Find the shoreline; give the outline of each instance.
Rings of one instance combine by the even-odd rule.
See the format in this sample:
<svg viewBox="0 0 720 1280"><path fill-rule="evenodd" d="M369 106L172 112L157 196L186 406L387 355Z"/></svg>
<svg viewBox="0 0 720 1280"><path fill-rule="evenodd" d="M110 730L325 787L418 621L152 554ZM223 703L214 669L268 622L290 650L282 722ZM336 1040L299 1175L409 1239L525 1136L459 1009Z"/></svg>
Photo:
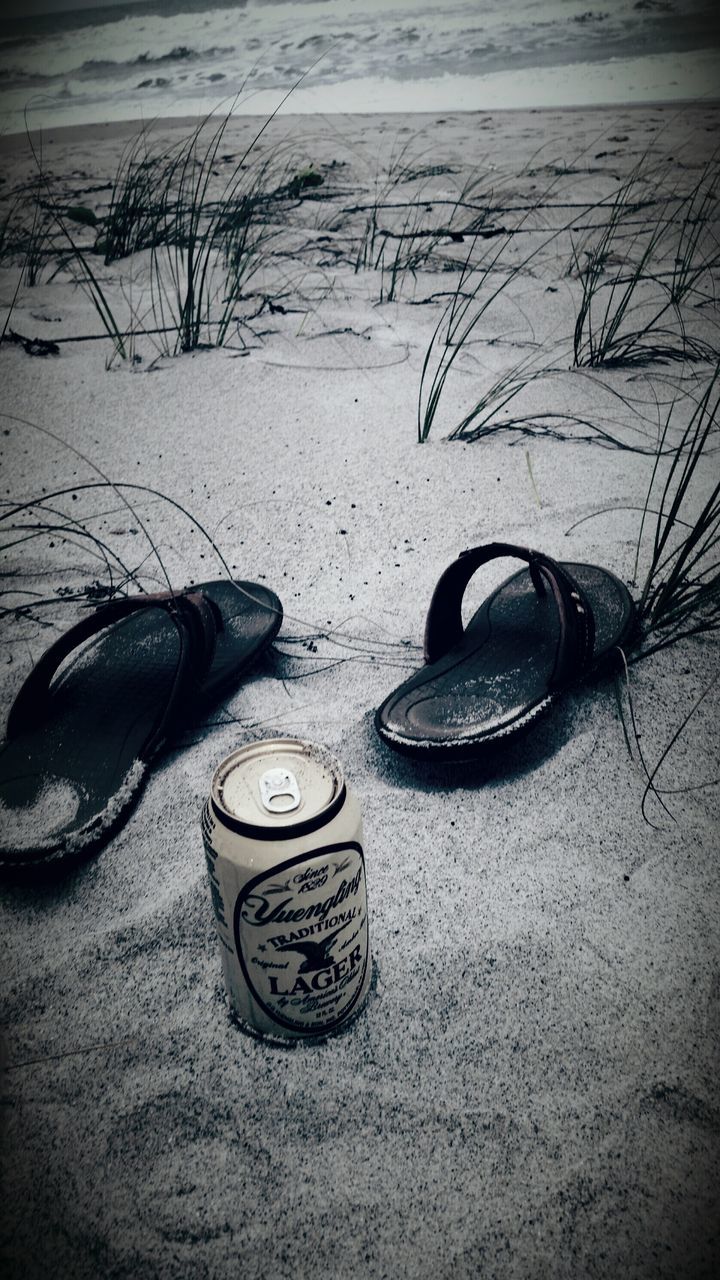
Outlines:
<svg viewBox="0 0 720 1280"><path fill-rule="evenodd" d="M91 140L113 141L146 131L150 135L156 131L177 132L194 130L201 123L212 119L223 120L227 112L219 108L206 115L161 116L146 120L140 117L130 117L120 120L60 125L0 134L0 150L15 155L29 136L35 141L42 138L49 143L78 144ZM441 114L453 117L487 116L513 119L522 116L546 116L559 113L571 115L625 112L639 113L655 110L671 110L679 115L691 111L712 111L720 107L720 93L712 99L661 99L643 102L628 101L608 104L598 103L531 107L523 106L452 109ZM401 110L310 112L269 114L242 112L228 114L234 124L280 120L291 129L297 129L302 122L343 119L376 121L407 118L421 126L436 121L438 111L429 109L417 112Z"/></svg>
<svg viewBox="0 0 720 1280"><path fill-rule="evenodd" d="M146 99L145 107L133 118L201 118L218 110L221 103L236 104L235 114L264 117L276 112L281 115L364 114L369 101L374 114L514 110L536 110L593 107L617 109L630 104L648 108L659 103L714 102L720 91L720 48L714 47L612 59L607 61L549 64L475 74L448 72L423 77L348 75L341 79L312 83L316 62L278 87L250 89L241 84L231 88L232 81L192 89L193 110L185 111L186 89L175 88ZM74 107L71 97L45 100L41 93L27 99L27 90L7 89L0 96L0 117L9 125L22 119L25 109L39 114L41 128L74 112L106 112L106 124L116 116L124 121L128 97L103 99L99 90L95 108L92 97L84 105L81 92ZM137 95L130 99L136 112ZM68 120L68 125L90 123Z"/></svg>

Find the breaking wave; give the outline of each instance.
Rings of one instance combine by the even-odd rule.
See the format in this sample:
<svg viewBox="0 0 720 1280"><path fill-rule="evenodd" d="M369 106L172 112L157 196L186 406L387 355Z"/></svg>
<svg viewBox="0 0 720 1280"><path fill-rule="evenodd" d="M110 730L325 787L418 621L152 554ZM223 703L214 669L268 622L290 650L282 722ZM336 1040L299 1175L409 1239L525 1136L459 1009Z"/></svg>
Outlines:
<svg viewBox="0 0 720 1280"><path fill-rule="evenodd" d="M286 91L301 76L304 88L378 82L417 84L439 77L521 76L531 67L543 73L554 67L613 64L618 60L716 48L720 39L713 0L603 0L600 9L587 8L587 0L484 0L481 14L478 0L367 0L361 5L351 0L145 0L141 2L6 22L0 35L0 127L14 128L35 93L42 93L45 111L72 98L78 107L72 122L184 113L198 109L209 84L221 83L229 96L248 89Z"/></svg>

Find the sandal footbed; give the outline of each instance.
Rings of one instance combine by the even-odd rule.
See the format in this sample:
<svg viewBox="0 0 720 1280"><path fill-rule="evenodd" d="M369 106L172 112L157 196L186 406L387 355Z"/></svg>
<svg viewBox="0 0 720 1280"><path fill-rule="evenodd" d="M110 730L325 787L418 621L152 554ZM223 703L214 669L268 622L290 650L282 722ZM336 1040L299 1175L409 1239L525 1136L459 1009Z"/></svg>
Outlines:
<svg viewBox="0 0 720 1280"><path fill-rule="evenodd" d="M171 694L179 653L178 629L164 610L155 609L132 615L102 632L66 660L51 687L47 713L41 725L9 740L0 749L0 861L14 863L85 851L106 836L141 793L146 770L138 759ZM224 628L218 632L212 665L188 707L188 719L198 716L235 683L263 647L275 637L282 619L282 608L274 593L258 584L223 581L197 585L193 590L201 590L220 608Z"/></svg>
<svg viewBox="0 0 720 1280"><path fill-rule="evenodd" d="M483 603L467 625L461 642L437 661L422 668L391 693L376 713L376 725L382 739L400 751L426 756L470 752L526 728L552 701L558 691L550 687L560 631L557 609L549 592L540 597L534 589L528 569L522 569L498 587ZM631 633L635 608L625 585L609 571L592 565L567 563L563 564L585 592L593 611L596 631L592 670L597 669L615 653Z"/></svg>

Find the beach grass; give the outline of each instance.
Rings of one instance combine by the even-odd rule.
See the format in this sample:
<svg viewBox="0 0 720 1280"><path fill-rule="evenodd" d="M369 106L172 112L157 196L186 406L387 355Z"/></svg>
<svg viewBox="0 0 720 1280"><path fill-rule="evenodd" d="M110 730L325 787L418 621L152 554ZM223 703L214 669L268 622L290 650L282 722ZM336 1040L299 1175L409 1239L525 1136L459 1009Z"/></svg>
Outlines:
<svg viewBox="0 0 720 1280"><path fill-rule="evenodd" d="M213 535L183 503L152 486L133 481L114 481L92 457L45 426L1 410L0 418L57 445L88 471L93 478L44 490L20 501L6 498L0 504L0 535L3 555L21 548L31 551L37 543L42 548L73 547L81 552L76 564L74 585L67 583L50 595L15 589L16 568L1 573L7 584L4 595L25 597L21 603L0 608L0 618L37 616L61 603L98 604L127 593L129 588L146 591L148 580L168 590L176 589L161 549L169 513L176 513L206 541L221 574L231 579L232 571ZM96 510L92 500L109 495L117 501L118 509L130 517L133 530L141 535L141 547L133 563L91 526L113 514L104 503ZM150 503L160 509L151 520L144 510ZM91 579L81 585L82 577Z"/></svg>
<svg viewBox="0 0 720 1280"><path fill-rule="evenodd" d="M76 284L90 301L105 334L111 339L116 354L124 359L126 355L125 336L122 323L116 314L111 297L91 259L91 254L81 242L79 233L83 227L95 227L97 220L92 211L70 205L57 194L44 164L41 140L36 144L28 132L28 143L36 168L37 197L35 203L36 210L41 207L47 214L50 226L54 229L52 249L60 254L60 265L71 269Z"/></svg>
<svg viewBox="0 0 720 1280"><path fill-rule="evenodd" d="M651 454L652 464L643 502L631 507L616 503L596 508L566 528L566 537L590 520L624 510L639 514L630 581L637 589L639 645L630 661L635 662L688 637L720 630L720 481L715 479L720 448L720 362L707 376L696 375L691 384L669 381L669 399L657 402L662 417L654 449L633 447L633 451Z"/></svg>
<svg viewBox="0 0 720 1280"><path fill-rule="evenodd" d="M702 635L720 630L720 479L708 485L707 470L701 465L720 448L718 413L720 406L720 362L696 398L693 413L665 463L664 447L672 424L673 410L668 413L651 476L639 532L635 574L643 558L645 536L651 528L649 559L639 601L640 621L645 640L641 656L646 656L690 636Z"/></svg>
<svg viewBox="0 0 720 1280"><path fill-rule="evenodd" d="M462 243L487 217L489 207L473 202L478 189L485 185L486 177L478 166L466 173L462 165L430 163L435 152L422 129L405 140L396 139L385 164L377 164L374 175L372 202L349 208L348 213L363 213L363 223L349 258L356 273L369 270L379 274L378 302L394 302L414 290L422 271L456 266L438 253L440 247L451 242ZM439 178L446 179L452 189L439 194L435 188ZM464 217L466 226L459 225Z"/></svg>
<svg viewBox="0 0 720 1280"><path fill-rule="evenodd" d="M712 362L717 358L715 278L720 259L718 236L718 158L716 154L682 187L669 164L651 167L645 154L626 178L616 184L613 195L582 207L563 225L547 230L537 245L519 258L514 248L518 235L542 233L528 206L517 224L499 230L493 244L478 255L476 249L487 231L477 231L428 346L422 368L418 401L417 432L420 443L428 439L450 377L461 356L468 358L482 320L490 321L496 303L514 281L533 270L539 254L552 244L557 250L556 265L566 236L571 241L571 275L580 287L573 334L563 334L538 357L523 356L514 367L501 371L452 427L448 438L475 442L498 430L562 435L586 428L591 439L628 448L627 439L596 420L537 408L513 412L509 406L527 389L571 366L577 373L645 369L661 363ZM555 293L571 284L557 275L547 286ZM538 212L550 206L549 190L534 206ZM528 318L526 346L533 346L534 333ZM554 184L570 170L557 168ZM648 452L647 441L637 447Z"/></svg>
<svg viewBox="0 0 720 1280"><path fill-rule="evenodd" d="M157 153L152 151L150 130L148 126L131 138L122 153L113 180L109 208L95 246L95 251L102 253L106 266L143 250L154 248L161 238L168 235L167 212L163 197L173 165L173 154L177 152L177 145Z"/></svg>
<svg viewBox="0 0 720 1280"><path fill-rule="evenodd" d="M400 142L396 141L384 167L376 166L374 177L374 197L371 203L363 209L365 220L354 256L354 269L356 273L364 269L377 269L379 257L382 253L384 237L379 225L381 211L395 203L394 196L398 189L409 180L411 175L416 169L420 158L417 153L417 134Z"/></svg>
<svg viewBox="0 0 720 1280"><path fill-rule="evenodd" d="M509 250L519 229L528 227L532 213L542 210L542 200L525 209L517 227L502 228L491 239L486 232L476 231L470 239L469 246L450 297L434 329L423 360L418 396L417 417L417 438L421 444L427 440L438 412L448 379L458 359L468 348L480 324L503 293L528 270L533 262L561 232L554 230L540 232L540 242L516 259L510 260ZM505 405L511 387L500 386L491 397ZM477 401L477 414L482 417L484 402ZM475 416L474 408L465 420L468 427Z"/></svg>
<svg viewBox="0 0 720 1280"><path fill-rule="evenodd" d="M544 353L540 358L534 353L523 358L514 366L502 372L449 433L448 439L471 443L501 432L509 434L510 438L524 436L531 437L544 436L562 441L569 438L603 444L609 447L634 448L639 451L652 452L652 446L644 441L645 429L638 427L642 439L631 445L632 433L628 428L627 420L615 419L611 421L606 414L599 411L596 395L592 416L586 415L579 409L571 413L556 409L541 408L541 383L551 388L564 371L561 364L548 363Z"/></svg>
<svg viewBox="0 0 720 1280"><path fill-rule="evenodd" d="M658 171L644 156L618 188L608 208L608 217L599 233L593 232L573 248L575 270L582 287L573 340L575 365L614 367L640 367L658 361L713 360L718 346L692 332L692 306L714 300L713 278L720 260L716 231L718 212L718 159L716 155L705 164L689 188L685 189L668 163Z"/></svg>
<svg viewBox="0 0 720 1280"><path fill-rule="evenodd" d="M111 185L107 212L97 216L93 210L69 205L43 164L42 148L27 135L37 169L30 198L31 226L18 228L16 206L5 204L0 240L1 255L22 260L23 284L32 285L53 256L56 260L53 274L66 269L89 299L105 335L113 341L114 357L127 358L143 336L152 338L157 354L176 355L204 346L224 346L242 320L235 312L253 275L264 265L266 248L274 236L270 215L299 196L304 181L285 157L282 142L262 156L253 150L272 117L265 120L236 158L221 155L222 142L233 116L232 109L205 117L181 140L156 146L149 125L142 128L123 148Z"/></svg>
<svg viewBox="0 0 720 1280"><path fill-rule="evenodd" d="M221 346L225 344L234 306L257 258L261 238L253 226L255 180L246 176L245 165L252 143L226 178L219 198L214 197L220 150L232 114L203 119L183 142L157 154L148 153L146 134L141 134L121 163L113 193L104 247L107 259L112 244L115 257L149 249L149 304L154 332L164 336L163 350L167 355L192 351L202 344Z"/></svg>
<svg viewBox="0 0 720 1280"><path fill-rule="evenodd" d="M14 189L5 195L0 216L0 264L19 264L18 292L22 286L32 288L38 284L56 252L52 231L52 218L43 203L41 184L35 180Z"/></svg>
<svg viewBox="0 0 720 1280"><path fill-rule="evenodd" d="M647 811L651 796L665 816L675 822L670 799L687 790L700 790L719 784L715 775L685 788L663 786L661 775L689 726L693 723L720 680L715 659L697 655L700 689L684 712L678 706L669 738L651 764L649 748L640 732L630 667L683 642L715 639L720 628L720 482L714 479L718 470L713 458L720 448L718 413L720 406L720 362L694 398L694 407L677 443L670 450L665 448L679 401L673 399L665 421L640 518L635 554L634 581L640 580L637 639L632 652L622 655L625 669L624 691L627 701L627 724L620 684L617 688L618 707L630 756L634 748L645 785L640 806L644 821L656 828Z"/></svg>

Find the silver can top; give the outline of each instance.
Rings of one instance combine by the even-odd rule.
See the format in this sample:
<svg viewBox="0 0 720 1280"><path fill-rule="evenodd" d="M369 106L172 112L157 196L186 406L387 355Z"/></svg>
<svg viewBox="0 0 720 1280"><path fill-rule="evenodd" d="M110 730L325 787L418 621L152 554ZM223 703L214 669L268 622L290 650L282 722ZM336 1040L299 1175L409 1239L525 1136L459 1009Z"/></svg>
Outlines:
<svg viewBox="0 0 720 1280"><path fill-rule="evenodd" d="M341 805L345 794L345 784L341 767L332 755L323 748L302 740L285 738L271 738L246 745L229 756L217 769L213 779L211 794L212 805L220 821L231 829L256 838L282 839L311 830L329 820Z"/></svg>

